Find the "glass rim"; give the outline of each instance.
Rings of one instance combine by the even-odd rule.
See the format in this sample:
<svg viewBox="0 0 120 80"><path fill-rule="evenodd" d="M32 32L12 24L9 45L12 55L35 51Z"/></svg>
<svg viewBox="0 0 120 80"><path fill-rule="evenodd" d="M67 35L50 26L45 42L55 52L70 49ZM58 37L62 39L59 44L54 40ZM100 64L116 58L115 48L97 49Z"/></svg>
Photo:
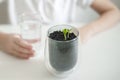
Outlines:
<svg viewBox="0 0 120 80"><path fill-rule="evenodd" d="M24 12L20 14L19 13L18 20L19 24L20 23L24 21L24 20L28 20L25 18L31 18L35 19L35 20L40 22L41 24L43 20L42 19L41 15L37 12Z"/></svg>
<svg viewBox="0 0 120 80"><path fill-rule="evenodd" d="M49 28L47 33L47 37L52 40L58 42L71 42L76 40L76 38L77 40L79 36L79 32L76 27L74 27L70 25L64 24L60 24L62 25L56 25ZM49 33L51 29L56 28L54 27L58 27L59 26L67 26L72 28L76 30L77 32L77 33L76 37L70 40L62 41L56 40L49 37L49 34L51 33Z"/></svg>

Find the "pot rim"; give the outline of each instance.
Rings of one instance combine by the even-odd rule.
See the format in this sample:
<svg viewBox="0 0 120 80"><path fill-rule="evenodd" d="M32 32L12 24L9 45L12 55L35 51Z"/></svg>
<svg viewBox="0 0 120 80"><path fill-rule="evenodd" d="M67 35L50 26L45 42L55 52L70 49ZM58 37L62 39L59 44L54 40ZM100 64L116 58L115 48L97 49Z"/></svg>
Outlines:
<svg viewBox="0 0 120 80"><path fill-rule="evenodd" d="M56 25L52 27L51 26L48 30L47 37L52 40L58 42L71 42L76 40L77 38L78 40L79 32L77 29L77 28L74 27L70 25L62 24L60 25ZM77 31L77 34L75 38L70 40L62 41L56 40L49 37L49 34L51 33L49 33L51 29L56 28L54 27L58 27L59 26L67 26L72 28L76 31Z"/></svg>

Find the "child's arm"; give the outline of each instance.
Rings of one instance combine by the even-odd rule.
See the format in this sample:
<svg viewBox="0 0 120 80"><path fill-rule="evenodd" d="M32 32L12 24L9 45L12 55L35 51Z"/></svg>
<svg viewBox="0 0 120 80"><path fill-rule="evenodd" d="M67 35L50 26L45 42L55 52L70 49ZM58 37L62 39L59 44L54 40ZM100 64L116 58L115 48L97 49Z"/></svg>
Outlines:
<svg viewBox="0 0 120 80"><path fill-rule="evenodd" d="M108 0L94 0L94 1L91 7L100 14L100 18L93 22L80 29L81 37L82 41L85 42L90 38L98 33L110 28L117 23L120 19L120 12L118 8L111 2Z"/></svg>

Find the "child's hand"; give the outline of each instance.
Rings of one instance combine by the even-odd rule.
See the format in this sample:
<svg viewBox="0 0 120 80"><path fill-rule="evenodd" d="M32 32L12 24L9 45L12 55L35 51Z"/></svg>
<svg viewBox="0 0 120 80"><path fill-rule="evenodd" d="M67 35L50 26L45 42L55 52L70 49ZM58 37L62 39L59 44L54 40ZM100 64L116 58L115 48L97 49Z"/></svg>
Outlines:
<svg viewBox="0 0 120 80"><path fill-rule="evenodd" d="M91 38L93 33L94 33L93 30L89 29L86 25L85 27L83 27L79 29L80 31L80 38L82 43L84 44ZM89 26L89 25L88 24L88 26Z"/></svg>
<svg viewBox="0 0 120 80"><path fill-rule="evenodd" d="M20 58L27 59L34 55L34 50L32 50L32 46L25 41L21 39L19 35L13 34L2 34L4 35L2 39L0 41L0 49L7 53L11 54L12 55Z"/></svg>

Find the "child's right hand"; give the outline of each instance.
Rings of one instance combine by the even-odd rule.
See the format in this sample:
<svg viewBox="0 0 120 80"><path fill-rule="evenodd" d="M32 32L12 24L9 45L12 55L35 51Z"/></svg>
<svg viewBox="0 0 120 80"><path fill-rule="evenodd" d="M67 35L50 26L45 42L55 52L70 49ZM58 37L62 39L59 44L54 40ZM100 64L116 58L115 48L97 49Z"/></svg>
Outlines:
<svg viewBox="0 0 120 80"><path fill-rule="evenodd" d="M26 41L22 40L20 36L16 34L10 34L2 33L4 34L0 34L1 37L0 38L1 39L0 42L0 49L5 52L17 57L25 59L27 59L33 56L34 54L34 50L32 50L32 46L28 43Z"/></svg>

